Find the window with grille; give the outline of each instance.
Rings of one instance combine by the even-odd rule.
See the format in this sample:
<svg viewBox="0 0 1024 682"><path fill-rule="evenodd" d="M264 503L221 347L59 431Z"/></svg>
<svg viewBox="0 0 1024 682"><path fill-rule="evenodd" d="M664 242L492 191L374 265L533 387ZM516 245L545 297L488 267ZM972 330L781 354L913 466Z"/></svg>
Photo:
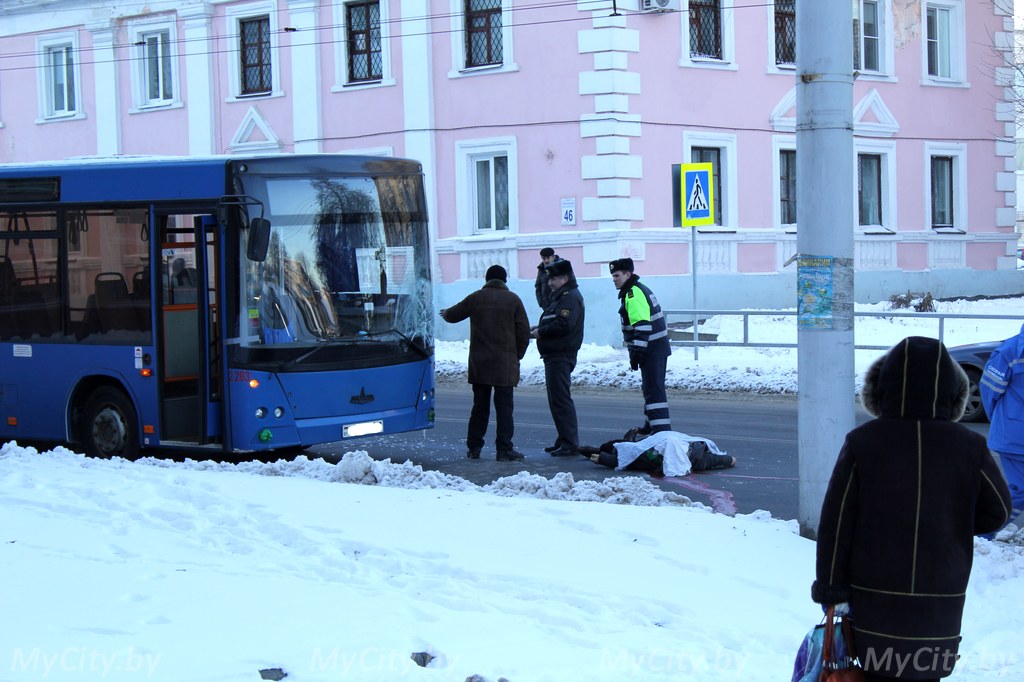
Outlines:
<svg viewBox="0 0 1024 682"><path fill-rule="evenodd" d="M721 0L690 0L689 9L690 53L692 57L700 57L722 59Z"/></svg>
<svg viewBox="0 0 1024 682"><path fill-rule="evenodd" d="M73 49L71 44L47 46L45 51L46 67L47 103L48 115L58 116L76 113L77 109Z"/></svg>
<svg viewBox="0 0 1024 682"><path fill-rule="evenodd" d="M931 222L933 228L954 227L954 157L948 156L932 156L930 185L931 199Z"/></svg>
<svg viewBox="0 0 1024 682"><path fill-rule="evenodd" d="M796 170L796 150L779 150L780 224L797 224L797 193Z"/></svg>
<svg viewBox="0 0 1024 682"><path fill-rule="evenodd" d="M465 0L466 66L471 67L499 64L503 62L502 45L502 11L501 0Z"/></svg>
<svg viewBox="0 0 1024 682"><path fill-rule="evenodd" d="M478 157L473 162L475 174L475 210L476 220L475 229L478 231L509 230L509 193L508 158L505 154L485 157Z"/></svg>
<svg viewBox="0 0 1024 682"><path fill-rule="evenodd" d="M951 34L951 12L949 8L928 6L926 16L927 69L930 76L949 78L951 74L950 44Z"/></svg>
<svg viewBox="0 0 1024 682"><path fill-rule="evenodd" d="M717 147L691 147L691 163L710 163L712 167L712 182L714 202L715 220L715 225L722 225L722 207L726 199L721 181L721 161L722 149Z"/></svg>
<svg viewBox="0 0 1024 682"><path fill-rule="evenodd" d="M878 154L858 154L858 218L860 226L882 226L882 157Z"/></svg>
<svg viewBox="0 0 1024 682"><path fill-rule="evenodd" d="M377 81L382 79L383 64L381 48L380 2L367 2L351 3L346 6L348 77L349 82Z"/></svg>
<svg viewBox="0 0 1024 682"><path fill-rule="evenodd" d="M241 95L270 93L273 87L272 76L270 32L269 16L262 16L239 20Z"/></svg>
<svg viewBox="0 0 1024 682"><path fill-rule="evenodd" d="M796 0L776 0L774 6L774 20L775 60L776 64L783 64L790 65L796 63L796 12L795 8Z"/></svg>
<svg viewBox="0 0 1024 682"><path fill-rule="evenodd" d="M163 104L174 100L172 70L172 59L170 51L170 30L161 30L142 34L138 42L140 42L142 79L144 93L143 102L147 104Z"/></svg>

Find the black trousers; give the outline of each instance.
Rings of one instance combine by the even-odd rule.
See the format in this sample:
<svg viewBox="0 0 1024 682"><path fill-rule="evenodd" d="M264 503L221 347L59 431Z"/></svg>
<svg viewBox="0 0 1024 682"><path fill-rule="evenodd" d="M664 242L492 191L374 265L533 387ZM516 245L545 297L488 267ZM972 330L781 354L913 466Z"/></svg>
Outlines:
<svg viewBox="0 0 1024 682"><path fill-rule="evenodd" d="M640 363L642 390L645 404L644 409L646 421L652 433L671 430L665 383L668 355L660 354L649 354Z"/></svg>
<svg viewBox="0 0 1024 682"><path fill-rule="evenodd" d="M491 394L493 390L496 419L496 437L495 444L497 452L505 452L513 450L514 420L513 421L514 403L513 394L514 386L493 386L485 384L472 384L474 400L468 424L466 445L470 449L479 449L483 447L490 414Z"/></svg>
<svg viewBox="0 0 1024 682"><path fill-rule="evenodd" d="M577 413L571 394L571 375L576 363L576 357L544 357L546 391L550 412L558 435L556 445L566 448L577 449L579 445Z"/></svg>

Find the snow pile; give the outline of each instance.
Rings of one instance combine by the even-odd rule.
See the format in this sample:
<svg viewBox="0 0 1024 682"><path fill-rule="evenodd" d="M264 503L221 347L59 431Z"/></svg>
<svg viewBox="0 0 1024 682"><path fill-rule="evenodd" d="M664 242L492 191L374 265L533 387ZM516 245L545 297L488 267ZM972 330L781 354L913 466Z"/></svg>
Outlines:
<svg viewBox="0 0 1024 682"><path fill-rule="evenodd" d="M459 477L434 471L427 471L407 460L402 463L392 463L390 459L374 460L364 450L345 453L338 465L300 455L294 459L263 463L253 461L238 463L187 460L180 462L149 457L141 458L134 463L118 458L105 461L104 466L124 466L143 465L166 469L218 472L236 472L261 476L305 478L319 481L409 489L429 489L482 492L507 497L596 502L641 506L691 506L706 508L677 493L663 491L640 477L613 477L600 481L575 481L571 473L561 473L550 479L523 471L481 487ZM42 456L66 460L80 467L95 466L100 460L91 460L64 447L41 453L31 447L21 447L13 441L0 446L0 458L14 458L28 460Z"/></svg>
<svg viewBox="0 0 1024 682"><path fill-rule="evenodd" d="M550 479L523 471L513 476L501 478L482 488L486 491L504 497L532 497L543 499L600 502L638 506L694 506L709 509L703 505L694 503L687 497L670 492L663 491L640 477L621 477L607 478L603 481L575 481L570 473L562 472Z"/></svg>

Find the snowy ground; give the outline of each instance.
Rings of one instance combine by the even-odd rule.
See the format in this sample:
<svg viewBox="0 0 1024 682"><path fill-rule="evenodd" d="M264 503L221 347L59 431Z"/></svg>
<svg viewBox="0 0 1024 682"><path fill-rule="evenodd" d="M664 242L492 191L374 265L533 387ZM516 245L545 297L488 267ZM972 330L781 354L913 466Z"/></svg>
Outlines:
<svg viewBox="0 0 1024 682"><path fill-rule="evenodd" d="M303 458L273 464L90 460L62 448L43 453L11 443L0 450L0 680L157 680L167 682L230 682L260 679L260 670L283 669L288 681L491 680L562 682L788 680L796 648L821 611L808 598L814 563L814 543L799 536L795 522L772 519L766 512L729 518L633 477L577 482L565 474L550 480L522 472L481 488L453 477L352 452L337 466ZM1023 680L1024 533L1010 527L994 542L978 539L964 622L962 656L952 680ZM743 348L673 355L671 384L771 392L795 390L795 358ZM623 351L586 346L577 373L584 383L635 385L636 375L622 371ZM1004 338L1020 329L1013 320L998 329L947 330L947 344ZM459 343L438 348L439 375L464 373L465 349ZM888 343L921 331L893 321L872 332L874 343ZM529 354L523 368L535 383L540 360ZM778 339L793 322L788 318L763 332ZM424 669L411 659L419 651L434 657ZM985 303L1020 313L1018 301ZM860 371L877 353L856 362Z"/></svg>

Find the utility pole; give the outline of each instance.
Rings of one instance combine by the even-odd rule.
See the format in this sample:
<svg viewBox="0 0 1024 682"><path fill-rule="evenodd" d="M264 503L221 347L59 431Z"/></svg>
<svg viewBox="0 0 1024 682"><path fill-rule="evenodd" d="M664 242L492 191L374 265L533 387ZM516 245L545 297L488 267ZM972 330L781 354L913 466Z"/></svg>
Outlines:
<svg viewBox="0 0 1024 682"><path fill-rule="evenodd" d="M816 538L822 500L837 456L846 434L855 425L854 404L853 140L852 131L853 49L852 1L848 0L797 0L796 9L797 198L798 320L798 379L799 521L803 535Z"/></svg>

